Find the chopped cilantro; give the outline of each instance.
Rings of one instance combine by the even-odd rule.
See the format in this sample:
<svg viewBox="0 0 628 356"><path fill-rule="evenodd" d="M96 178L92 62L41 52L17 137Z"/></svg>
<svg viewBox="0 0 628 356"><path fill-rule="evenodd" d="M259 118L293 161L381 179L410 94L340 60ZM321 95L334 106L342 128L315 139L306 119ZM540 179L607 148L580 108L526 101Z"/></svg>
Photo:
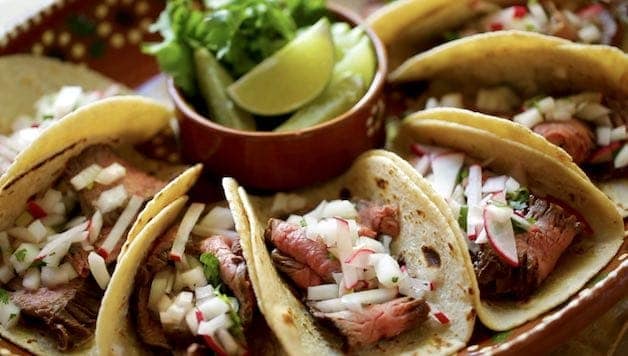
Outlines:
<svg viewBox="0 0 628 356"><path fill-rule="evenodd" d="M515 210L522 210L528 207L528 200L530 195L529 191L525 188L520 188L515 191L507 193L507 197L508 205Z"/></svg>
<svg viewBox="0 0 628 356"><path fill-rule="evenodd" d="M392 278L392 283L397 283L397 282L399 279L399 277L397 276L393 277Z"/></svg>
<svg viewBox="0 0 628 356"><path fill-rule="evenodd" d="M305 219L301 219L300 222L300 226L302 227L306 227L307 225L307 223Z"/></svg>
<svg viewBox="0 0 628 356"><path fill-rule="evenodd" d="M23 248L15 252L14 255L19 262L24 262L25 257L26 257L27 250Z"/></svg>
<svg viewBox="0 0 628 356"><path fill-rule="evenodd" d="M242 322L237 312L231 307L228 312L228 314L233 324L229 329L230 333L238 339L242 339L244 338ZM216 290L215 293L216 296L221 299L225 302L230 306L232 306L231 302L229 298L226 294L222 294L219 290Z"/></svg>
<svg viewBox="0 0 628 356"><path fill-rule="evenodd" d="M40 259L41 260L35 260L31 265L31 267L34 267L38 268L47 266L47 263L44 261Z"/></svg>
<svg viewBox="0 0 628 356"><path fill-rule="evenodd" d="M209 253L203 253L200 257L200 261L203 265L203 269L205 276L207 279L209 284L216 286L221 283L219 267L219 262L217 258L213 254Z"/></svg>
<svg viewBox="0 0 628 356"><path fill-rule="evenodd" d="M329 260L333 260L331 261L338 259L330 252L327 253L327 257Z"/></svg>
<svg viewBox="0 0 628 356"><path fill-rule="evenodd" d="M44 114L42 118L44 120L50 120L54 118L54 115L50 114Z"/></svg>
<svg viewBox="0 0 628 356"><path fill-rule="evenodd" d="M467 166L459 171L456 181L456 183L460 183L466 178L469 176L469 169Z"/></svg>
<svg viewBox="0 0 628 356"><path fill-rule="evenodd" d="M466 205L462 205L460 208L460 210L458 218L458 222L460 226L463 230L466 230L467 226L467 220L468 210L468 206Z"/></svg>
<svg viewBox="0 0 628 356"><path fill-rule="evenodd" d="M11 320L17 316L17 314L15 313L11 313L9 317L9 320Z"/></svg>
<svg viewBox="0 0 628 356"><path fill-rule="evenodd" d="M0 288L0 303L5 304L9 304L10 298L8 291L2 288Z"/></svg>

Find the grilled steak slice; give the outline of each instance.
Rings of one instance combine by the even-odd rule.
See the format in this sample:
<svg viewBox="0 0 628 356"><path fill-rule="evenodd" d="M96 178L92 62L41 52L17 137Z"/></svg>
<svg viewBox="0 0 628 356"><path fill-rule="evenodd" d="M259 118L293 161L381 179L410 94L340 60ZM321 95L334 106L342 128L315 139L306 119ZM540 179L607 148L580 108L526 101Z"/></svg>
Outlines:
<svg viewBox="0 0 628 356"><path fill-rule="evenodd" d="M496 298L513 296L520 299L524 298L532 294L551 272L562 254L571 243L576 235L581 232L582 228L581 224L574 215L566 211L558 205L532 195L530 196L526 217L536 219L536 228L516 235L517 252L519 260L519 267L512 267L501 261L492 248L486 244L482 245L478 251L471 254L482 296L486 298Z"/></svg>
<svg viewBox="0 0 628 356"><path fill-rule="evenodd" d="M331 313L324 313L314 310L313 314L317 317L330 320L340 331L346 338L350 348L357 348L375 343L382 339L394 337L416 326L428 318L429 307L424 300L419 300L408 297L401 297L385 303L371 305L364 308L360 311L352 311L348 310Z"/></svg>
<svg viewBox="0 0 628 356"><path fill-rule="evenodd" d="M564 149L572 158L577 165L586 161L595 146L593 133L587 125L578 120L572 120L557 122L545 122L535 126L533 130L544 137L552 143Z"/></svg>
<svg viewBox="0 0 628 356"><path fill-rule="evenodd" d="M400 228L398 212L398 208L390 204L380 205L364 200L360 200L357 204L357 208L359 216L359 223L364 226L378 233L394 237L399 236Z"/></svg>
<svg viewBox="0 0 628 356"><path fill-rule="evenodd" d="M232 249L233 244L233 240L229 238L221 236L213 236L206 239L201 243L201 247L204 252L208 252L214 255L219 261L221 279L233 293L240 303L240 307L238 313L242 321L244 326L248 326L252 320L255 302L255 297L248 274L246 263L243 257L234 253ZM235 250L241 250L237 245Z"/></svg>
<svg viewBox="0 0 628 356"><path fill-rule="evenodd" d="M104 145L96 145L90 147L85 150L78 156L69 161L66 167L65 178L69 181L84 169L93 164L97 164L104 168L116 162L125 167L126 173L124 177L117 181L109 185L96 184L90 189L84 189L77 193L78 197L80 201L83 214L90 216L96 211L93 202L97 200L101 193L118 185L123 184L129 196L136 195L148 200L164 187L167 183L160 180L136 168L128 162L115 154L111 147ZM113 225L116 221L123 210L124 206L103 215L103 220L106 225Z"/></svg>
<svg viewBox="0 0 628 356"><path fill-rule="evenodd" d="M131 305L132 309L131 315L136 315L135 321L136 325L136 329L142 341L148 345L159 348L167 349L171 348L167 337L162 327L161 322L152 315L148 305L151 284L154 276L157 272L167 267L169 254L179 225L174 225L161 237L156 241L148 254L148 258L140 267L135 279L135 291L132 297Z"/></svg>
<svg viewBox="0 0 628 356"><path fill-rule="evenodd" d="M306 265L310 268L326 282L333 282L332 273L341 271L340 262L328 254L326 245L322 241L317 241L307 238L305 229L296 224L289 223L278 219L271 219L268 224L265 233L266 240L272 242L275 247L284 254L293 258L297 261Z"/></svg>
<svg viewBox="0 0 628 356"><path fill-rule="evenodd" d="M305 289L308 287L323 284L323 280L311 268L304 264L297 261L289 256L281 253L278 249L274 249L271 253L271 257L274 265L279 271L285 274L300 288Z"/></svg>
<svg viewBox="0 0 628 356"><path fill-rule="evenodd" d="M93 335L99 307L102 296L102 291L92 278L77 278L58 288L50 289L43 287L33 291L19 290L12 293L11 299L29 319L36 321L38 327L46 330L56 338L57 346L60 350L68 350L87 342Z"/></svg>

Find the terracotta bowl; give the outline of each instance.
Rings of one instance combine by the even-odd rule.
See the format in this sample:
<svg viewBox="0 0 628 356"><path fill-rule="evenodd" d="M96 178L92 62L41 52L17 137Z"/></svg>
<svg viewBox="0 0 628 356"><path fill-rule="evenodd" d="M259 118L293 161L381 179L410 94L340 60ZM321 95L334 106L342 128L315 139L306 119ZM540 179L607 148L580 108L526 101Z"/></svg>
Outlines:
<svg viewBox="0 0 628 356"><path fill-rule="evenodd" d="M282 133L268 132L252 132L236 130L219 125L197 112L170 79L167 87L174 102L176 113L180 123L183 155L187 160L204 163L206 170L211 174L219 176L231 176L247 187L266 190L285 190L305 186L325 180L339 174L346 169L360 153L383 144L385 136L383 120L384 103L382 98L387 68L385 48L377 37L369 28L365 28L375 50L378 63L377 72L367 92L356 105L343 114L329 121L306 129ZM361 23L357 16L344 8L329 5L329 11L339 19L354 25Z"/></svg>

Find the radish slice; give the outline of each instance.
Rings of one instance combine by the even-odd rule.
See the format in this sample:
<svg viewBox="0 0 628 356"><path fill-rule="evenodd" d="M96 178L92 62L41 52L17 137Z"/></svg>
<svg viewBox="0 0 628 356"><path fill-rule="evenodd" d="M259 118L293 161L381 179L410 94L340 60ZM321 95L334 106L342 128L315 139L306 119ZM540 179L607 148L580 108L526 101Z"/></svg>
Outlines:
<svg viewBox="0 0 628 356"><path fill-rule="evenodd" d="M102 213L98 210L96 210L90 221L89 230L89 241L91 244L95 243L99 236L102 228L103 222Z"/></svg>
<svg viewBox="0 0 628 356"><path fill-rule="evenodd" d="M465 190L465 194L467 197L467 204L470 206L478 206L482 198L482 169L480 165L474 164L469 167L469 173L467 186Z"/></svg>
<svg viewBox="0 0 628 356"><path fill-rule="evenodd" d="M75 189L79 191L91 185L95 180L102 170L102 167L96 164L93 164L88 167L84 169L70 180L70 182Z"/></svg>
<svg viewBox="0 0 628 356"><path fill-rule="evenodd" d="M513 213L512 209L507 207L499 207L492 205L488 205L484 211L485 228L489 242L495 251L502 260L513 267L517 267L519 264L513 227L512 228L511 217Z"/></svg>
<svg viewBox="0 0 628 356"><path fill-rule="evenodd" d="M366 249L371 250L377 253L387 253L385 245L379 241L369 237L365 237L361 236L357 240L355 248L358 249ZM386 236L391 240L390 236L384 235L383 236L384 241Z"/></svg>
<svg viewBox="0 0 628 356"><path fill-rule="evenodd" d="M487 178L482 187L482 193L489 193L500 192L504 191L508 177L504 175L499 176L495 176Z"/></svg>
<svg viewBox="0 0 628 356"><path fill-rule="evenodd" d="M316 286L308 287L307 294L307 300L324 300L329 299L338 298L338 294L339 288L338 284L325 284Z"/></svg>
<svg viewBox="0 0 628 356"><path fill-rule="evenodd" d="M369 264L369 255L375 253L375 250L366 248L361 248L354 251L344 262L352 266L360 268L366 268Z"/></svg>
<svg viewBox="0 0 628 356"><path fill-rule="evenodd" d="M450 320L446 314L442 312L438 311L437 311L433 313L434 318L440 323L443 324L447 324L451 321Z"/></svg>
<svg viewBox="0 0 628 356"><path fill-rule="evenodd" d="M397 296L398 292L397 288L385 288L381 289L375 289L352 293L340 297L341 301L346 305L357 304L363 305L378 304L387 302L393 299Z"/></svg>
<svg viewBox="0 0 628 356"><path fill-rule="evenodd" d="M432 160L432 169L435 179L433 184L434 188L439 195L445 198L450 197L453 191L460 170L464 161L464 154L460 153L451 153L438 156Z"/></svg>
<svg viewBox="0 0 628 356"><path fill-rule="evenodd" d="M410 146L411 151L415 154L419 156L428 155L432 158L450 152L448 149L440 147L432 146L415 143Z"/></svg>
<svg viewBox="0 0 628 356"><path fill-rule="evenodd" d="M185 248L185 246L196 223L205 207L205 204L197 203L193 203L188 209L185 214L180 225L179 225L170 255L170 259L174 261L181 261Z"/></svg>
<svg viewBox="0 0 628 356"><path fill-rule="evenodd" d="M207 280L204 274L202 266L197 266L182 273L177 276L181 283L185 286L192 290L198 287L202 287L207 285Z"/></svg>
<svg viewBox="0 0 628 356"><path fill-rule="evenodd" d="M230 209L224 207L216 206L210 210L204 218L200 221L198 225L205 227L224 230L230 230L234 229L235 225Z"/></svg>
<svg viewBox="0 0 628 356"><path fill-rule="evenodd" d="M101 256L94 252L89 252L88 258L89 268L94 278L100 287L101 289L105 290L108 284L110 279L110 275L107 269L105 261Z"/></svg>
<svg viewBox="0 0 628 356"><path fill-rule="evenodd" d="M134 194L131 198L128 204L99 248L98 253L106 259L115 247L133 221L140 209L143 203L143 198Z"/></svg>
<svg viewBox="0 0 628 356"><path fill-rule="evenodd" d="M116 162L103 169L99 172L94 181L99 184L108 185L120 179L126 175L126 168L120 164Z"/></svg>
<svg viewBox="0 0 628 356"><path fill-rule="evenodd" d="M481 244L488 243L488 239L486 230L483 225L482 227L481 225L481 229L476 238L474 242L477 244Z"/></svg>
<svg viewBox="0 0 628 356"><path fill-rule="evenodd" d="M122 206L126 200L128 196L127 192L124 185L119 185L115 187L105 191L101 193L97 200L94 204L98 210L100 210L103 215L118 208Z"/></svg>

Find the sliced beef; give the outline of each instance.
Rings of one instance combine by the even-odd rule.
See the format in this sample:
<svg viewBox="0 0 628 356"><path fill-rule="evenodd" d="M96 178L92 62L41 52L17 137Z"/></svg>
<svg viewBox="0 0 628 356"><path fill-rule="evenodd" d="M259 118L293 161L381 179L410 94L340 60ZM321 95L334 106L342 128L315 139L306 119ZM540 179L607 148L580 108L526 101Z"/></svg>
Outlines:
<svg viewBox="0 0 628 356"><path fill-rule="evenodd" d="M326 245L321 241L317 241L307 238L305 229L296 224L289 223L278 219L271 219L268 224L265 233L266 240L270 242L282 253L293 258L297 261L306 265L311 269L326 282L333 282L332 273L341 271L340 262L328 253Z"/></svg>
<svg viewBox="0 0 628 356"><path fill-rule="evenodd" d="M289 256L282 253L277 249L274 249L271 253L271 257L274 265L278 270L286 275L301 289L306 289L307 287L319 285L324 283L321 277L316 274L312 269L305 264L299 262Z"/></svg>
<svg viewBox="0 0 628 356"><path fill-rule="evenodd" d="M84 189L77 193L80 201L83 214L90 216L96 211L93 202L97 200L101 193L123 183L126 190L129 195L137 195L147 200L151 198L167 184L143 171L136 168L128 162L120 157L113 151L111 147L104 145L96 145L90 147L85 150L78 156L69 161L66 167L65 178L69 181L75 176L83 170L93 164L97 164L104 168L114 163L118 163L126 168L126 173L124 177L117 181L109 185L95 184L89 189ZM103 222L108 225L113 225L123 210L124 206L113 211L103 215Z"/></svg>
<svg viewBox="0 0 628 356"><path fill-rule="evenodd" d="M221 279L233 293L240 304L238 313L245 327L249 325L252 319L255 303L255 297L248 274L246 263L243 257L234 253L232 249L233 245L233 240L229 238L221 236L213 236L206 239L201 243L201 247L204 252L208 252L212 254L218 259L220 267L220 275ZM239 244L235 249L240 251Z"/></svg>
<svg viewBox="0 0 628 356"><path fill-rule="evenodd" d="M34 322L40 330L45 330L56 338L57 346L60 350L68 350L81 345L88 341L93 335L99 307L102 296L102 291L92 278L76 278L68 283L57 288L51 289L43 287L34 291L18 290L11 293L11 300L19 307L26 318Z"/></svg>
<svg viewBox="0 0 628 356"><path fill-rule="evenodd" d="M331 313L324 313L314 310L313 314L317 317L329 320L335 325L346 338L350 348L357 348L376 343L383 339L394 337L418 325L427 318L429 311L429 307L424 300L419 300L408 297L401 297L385 303L372 305L365 307L359 311L352 311L348 310Z"/></svg>
<svg viewBox="0 0 628 356"><path fill-rule="evenodd" d="M580 164L586 160L595 146L593 133L587 125L578 120L570 120L558 122L545 122L535 126L533 130L544 137L552 143L564 149L572 158L576 164Z"/></svg>
<svg viewBox="0 0 628 356"><path fill-rule="evenodd" d="M360 200L357 204L357 208L359 216L359 223L367 228L378 233L388 235L392 237L398 236L400 231L399 215L398 208L390 204L380 205L364 200Z"/></svg>
<svg viewBox="0 0 628 356"><path fill-rule="evenodd" d="M90 274L88 259L89 251L84 250L81 245L73 245L70 249L66 257L66 258L72 265L77 273L82 277L86 277ZM105 261L108 265L116 262L122 247L126 240L124 239L120 239L112 251L108 255ZM94 245L98 246L102 244L113 227L107 226L103 226L100 233Z"/></svg>
<svg viewBox="0 0 628 356"><path fill-rule="evenodd" d="M168 267L168 260L170 251L179 225L174 225L161 237L154 243L149 253L146 261L140 267L135 279L135 291L132 298L130 315L136 315L135 319L136 329L142 341L148 345L158 348L169 349L170 345L160 321L153 316L148 306L148 302L151 284L154 276L157 272Z"/></svg>
<svg viewBox="0 0 628 356"><path fill-rule="evenodd" d="M531 195L525 217L536 219L536 227L530 231L516 235L517 252L519 261L519 267L512 267L503 262L488 244L481 245L478 251L471 254L480 289L483 297L488 298L514 297L522 299L532 294L551 272L562 254L571 243L573 239L584 228L576 216L568 212L558 205Z"/></svg>

